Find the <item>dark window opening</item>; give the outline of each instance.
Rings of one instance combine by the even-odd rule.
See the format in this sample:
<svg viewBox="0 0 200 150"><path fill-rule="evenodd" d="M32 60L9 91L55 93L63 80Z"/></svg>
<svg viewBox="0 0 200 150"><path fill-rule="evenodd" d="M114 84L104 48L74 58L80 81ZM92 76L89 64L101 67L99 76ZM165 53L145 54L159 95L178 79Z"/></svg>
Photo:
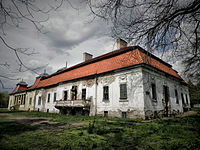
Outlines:
<svg viewBox="0 0 200 150"><path fill-rule="evenodd" d="M77 98L77 86L72 86L71 93L71 100L76 100Z"/></svg>
<svg viewBox="0 0 200 150"><path fill-rule="evenodd" d="M47 113L49 113L49 109L47 109Z"/></svg>
<svg viewBox="0 0 200 150"><path fill-rule="evenodd" d="M49 104L50 100L50 94L49 92L47 101Z"/></svg>
<svg viewBox="0 0 200 150"><path fill-rule="evenodd" d="M175 91L176 103L179 104L178 93L176 88Z"/></svg>
<svg viewBox="0 0 200 150"><path fill-rule="evenodd" d="M185 94L186 100L186 104L188 104L188 98L187 94Z"/></svg>
<svg viewBox="0 0 200 150"><path fill-rule="evenodd" d="M182 94L181 92L182 104L185 104L183 92Z"/></svg>
<svg viewBox="0 0 200 150"><path fill-rule="evenodd" d="M54 93L54 103L56 100L56 93Z"/></svg>
<svg viewBox="0 0 200 150"><path fill-rule="evenodd" d="M120 99L127 99L127 84L120 84Z"/></svg>
<svg viewBox="0 0 200 150"><path fill-rule="evenodd" d="M82 100L85 100L86 98L86 89L82 89Z"/></svg>
<svg viewBox="0 0 200 150"><path fill-rule="evenodd" d="M126 112L122 112L122 118L127 118L127 113Z"/></svg>
<svg viewBox="0 0 200 150"><path fill-rule="evenodd" d="M67 101L68 97L68 91L64 91L64 99L62 100Z"/></svg>
<svg viewBox="0 0 200 150"><path fill-rule="evenodd" d="M108 86L104 86L103 89L103 98L104 100L108 100L109 98L109 87Z"/></svg>
<svg viewBox="0 0 200 150"><path fill-rule="evenodd" d="M104 111L104 117L108 117L108 111Z"/></svg>
<svg viewBox="0 0 200 150"><path fill-rule="evenodd" d="M29 101L29 105L33 104L32 103L32 98L30 98Z"/></svg>
<svg viewBox="0 0 200 150"><path fill-rule="evenodd" d="M41 96L39 96L38 101L38 105L41 105Z"/></svg>
<svg viewBox="0 0 200 150"><path fill-rule="evenodd" d="M152 99L156 100L157 99L156 86L153 82L151 85L152 89Z"/></svg>

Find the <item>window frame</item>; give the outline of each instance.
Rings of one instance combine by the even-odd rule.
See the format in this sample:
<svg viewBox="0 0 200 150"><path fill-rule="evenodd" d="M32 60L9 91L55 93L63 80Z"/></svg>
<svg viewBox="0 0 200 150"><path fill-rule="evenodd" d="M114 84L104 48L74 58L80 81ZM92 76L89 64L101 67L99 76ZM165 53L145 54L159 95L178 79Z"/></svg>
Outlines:
<svg viewBox="0 0 200 150"><path fill-rule="evenodd" d="M178 91L179 90L175 89L175 92L176 104L180 104L179 103Z"/></svg>
<svg viewBox="0 0 200 150"><path fill-rule="evenodd" d="M83 89L82 90L82 100L86 100L86 88L85 88ZM84 91L84 92L83 93L83 91Z"/></svg>
<svg viewBox="0 0 200 150"><path fill-rule="evenodd" d="M121 83L120 86L120 99L127 99L127 83Z"/></svg>
<svg viewBox="0 0 200 150"><path fill-rule="evenodd" d="M52 98L50 98L51 96L50 92L49 94L48 92L47 99L47 103L50 103L50 99Z"/></svg>
<svg viewBox="0 0 200 150"><path fill-rule="evenodd" d="M41 105L41 100L42 102L41 98L42 99L40 95L38 98L38 105Z"/></svg>
<svg viewBox="0 0 200 150"><path fill-rule="evenodd" d="M57 94L55 91L54 94L53 102L56 102Z"/></svg>
<svg viewBox="0 0 200 150"><path fill-rule="evenodd" d="M185 94L181 93L182 104L185 105L185 102L184 95Z"/></svg>
<svg viewBox="0 0 200 150"><path fill-rule="evenodd" d="M32 97L30 97L29 100L29 105L32 105Z"/></svg>
<svg viewBox="0 0 200 150"><path fill-rule="evenodd" d="M109 100L109 86L103 86L103 100Z"/></svg>
<svg viewBox="0 0 200 150"><path fill-rule="evenodd" d="M157 96L156 83L151 83L151 89L152 99L156 101L157 101Z"/></svg>
<svg viewBox="0 0 200 150"><path fill-rule="evenodd" d="M63 101L67 101L68 99L68 90L64 90L63 93ZM65 95L65 93L66 93L66 94ZM66 98L66 99L65 100L65 98Z"/></svg>

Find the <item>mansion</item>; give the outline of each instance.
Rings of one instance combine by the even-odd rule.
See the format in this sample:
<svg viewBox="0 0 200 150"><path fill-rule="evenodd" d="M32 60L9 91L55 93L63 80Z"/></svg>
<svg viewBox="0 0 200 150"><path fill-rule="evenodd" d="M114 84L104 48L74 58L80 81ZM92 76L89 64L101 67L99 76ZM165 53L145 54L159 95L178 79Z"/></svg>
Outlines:
<svg viewBox="0 0 200 150"><path fill-rule="evenodd" d="M10 95L8 109L13 110L36 111L67 114L78 115L76 114L95 116L95 115L131 118L144 118L148 119L178 114L190 109L190 101L188 88L186 83L177 72L173 69L171 65L165 62L142 48L138 46L127 46L126 42L118 38L117 43L118 49L103 55L93 58L91 54L85 53L83 55L83 62L74 66L67 68L67 66L50 75L44 73L37 77L36 77L34 85L29 86L23 81L19 82Z"/></svg>

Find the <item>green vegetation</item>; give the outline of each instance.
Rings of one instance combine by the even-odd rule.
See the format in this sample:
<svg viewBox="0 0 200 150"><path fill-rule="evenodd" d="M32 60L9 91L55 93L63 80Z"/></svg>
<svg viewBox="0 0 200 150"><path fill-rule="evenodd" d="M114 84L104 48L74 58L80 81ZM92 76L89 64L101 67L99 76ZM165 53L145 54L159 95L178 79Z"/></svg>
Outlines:
<svg viewBox="0 0 200 150"><path fill-rule="evenodd" d="M199 149L200 141L200 112L194 115L186 117L163 120L155 120L148 122L140 119L136 120L132 119L109 118L97 117L75 116L67 116L55 114L36 112L12 112L6 113L5 111L0 113L0 149L49 149L62 149L66 150L77 149L125 149L173 149ZM31 126L30 123L24 123L20 122L18 117L24 117L24 119L34 117L41 118L52 118L53 123L62 124L62 126L58 126L56 125L49 129L45 128L42 129L38 126ZM16 117L17 119L13 119L8 116Z"/></svg>
<svg viewBox="0 0 200 150"><path fill-rule="evenodd" d="M200 82L195 85L194 85L190 80L188 84L190 97L191 105L193 106L195 104L200 104Z"/></svg>

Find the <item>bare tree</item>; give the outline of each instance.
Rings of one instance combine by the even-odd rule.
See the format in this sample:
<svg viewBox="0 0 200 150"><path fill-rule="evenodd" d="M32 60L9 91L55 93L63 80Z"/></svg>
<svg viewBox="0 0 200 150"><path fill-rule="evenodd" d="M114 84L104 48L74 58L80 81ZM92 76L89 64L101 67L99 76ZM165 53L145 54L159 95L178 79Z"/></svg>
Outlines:
<svg viewBox="0 0 200 150"><path fill-rule="evenodd" d="M18 71L21 72L30 71L36 74L38 74L37 70L41 68L43 66L35 68L30 66L27 66L23 59L19 56L21 55L30 56L36 54L36 52L30 48L13 47L9 42L6 37L7 37L7 27L17 29L21 28L24 23L28 23L34 27L35 27L36 31L43 33L43 27L42 23L47 21L49 17L49 13L58 9L62 4L64 0L52 0L53 4L51 6L50 3L45 2L44 6L37 4L39 3L35 0L0 0L0 42L10 51L12 51L15 55L15 59L17 60L18 66ZM2 74L0 74L0 84L2 88L6 88L3 83L2 79L13 80L19 80L16 78L10 77L6 75ZM0 67L8 69L12 64L9 63L11 62L1 62L0 60Z"/></svg>
<svg viewBox="0 0 200 150"><path fill-rule="evenodd" d="M95 16L102 18L110 23L111 23L113 36L117 38L119 37L126 40L130 43L135 44L141 44L146 46L149 51L156 50L163 53L167 51L171 50L171 55L179 59L181 58L185 66L185 72L190 78L200 80L200 50L199 46L200 40L200 25L199 27L200 19L200 0L192 0L188 1L180 0L86 0L88 5Z"/></svg>

